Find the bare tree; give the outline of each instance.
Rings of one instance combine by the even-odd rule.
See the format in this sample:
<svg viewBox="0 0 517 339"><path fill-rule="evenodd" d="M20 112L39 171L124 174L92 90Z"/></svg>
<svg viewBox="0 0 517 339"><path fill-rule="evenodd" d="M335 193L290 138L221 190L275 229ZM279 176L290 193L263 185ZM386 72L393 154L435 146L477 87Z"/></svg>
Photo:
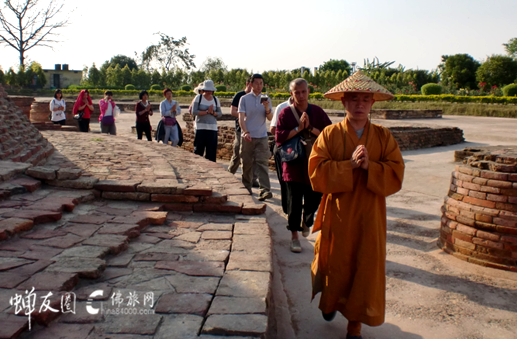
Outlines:
<svg viewBox="0 0 517 339"><path fill-rule="evenodd" d="M4 8L0 9L0 21L2 28L0 31L0 44L5 43L19 52L20 67L24 65L25 57L26 52L36 46L47 47L52 48L51 44L58 42L52 38L57 34L54 31L67 25L68 19L60 21L55 17L62 13L63 4L59 4L54 0L50 0L47 6L38 6L39 0L6 0Z"/></svg>

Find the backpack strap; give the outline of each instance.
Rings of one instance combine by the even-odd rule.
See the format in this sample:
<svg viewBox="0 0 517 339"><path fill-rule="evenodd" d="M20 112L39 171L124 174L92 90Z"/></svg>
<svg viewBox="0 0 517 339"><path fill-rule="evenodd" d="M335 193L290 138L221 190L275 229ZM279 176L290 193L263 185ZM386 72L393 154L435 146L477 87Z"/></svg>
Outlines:
<svg viewBox="0 0 517 339"><path fill-rule="evenodd" d="M293 114L296 119L298 124L300 123L300 117L296 109L292 103L290 106L289 106Z"/></svg>

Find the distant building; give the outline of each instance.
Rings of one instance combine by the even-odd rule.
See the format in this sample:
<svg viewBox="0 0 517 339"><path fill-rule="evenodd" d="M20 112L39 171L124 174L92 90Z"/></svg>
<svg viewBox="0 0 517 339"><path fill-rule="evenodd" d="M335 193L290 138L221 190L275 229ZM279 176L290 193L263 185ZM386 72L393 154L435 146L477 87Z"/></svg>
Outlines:
<svg viewBox="0 0 517 339"><path fill-rule="evenodd" d="M65 89L71 85L80 85L82 78L82 70L69 70L69 64L56 64L54 69L43 69L47 79L47 83L44 88L49 89L53 89L58 88Z"/></svg>

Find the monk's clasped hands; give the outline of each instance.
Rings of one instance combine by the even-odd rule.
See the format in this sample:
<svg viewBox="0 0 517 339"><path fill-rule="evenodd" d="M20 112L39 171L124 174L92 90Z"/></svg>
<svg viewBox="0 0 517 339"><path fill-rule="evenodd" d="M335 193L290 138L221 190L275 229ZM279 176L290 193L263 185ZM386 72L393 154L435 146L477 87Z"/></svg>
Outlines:
<svg viewBox="0 0 517 339"><path fill-rule="evenodd" d="M368 170L369 164L369 158L367 148L363 145L359 145L355 150L352 156L351 160L352 168L356 168L360 167L365 170Z"/></svg>

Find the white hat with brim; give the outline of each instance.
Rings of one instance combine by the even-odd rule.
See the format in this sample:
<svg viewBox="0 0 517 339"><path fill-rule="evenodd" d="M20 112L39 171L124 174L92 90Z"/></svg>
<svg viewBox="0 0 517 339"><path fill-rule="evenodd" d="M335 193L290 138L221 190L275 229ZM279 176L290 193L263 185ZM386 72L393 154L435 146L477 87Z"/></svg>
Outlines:
<svg viewBox="0 0 517 339"><path fill-rule="evenodd" d="M214 92L217 91L212 80L205 80L203 84L199 89L200 90L206 91L210 91Z"/></svg>
<svg viewBox="0 0 517 339"><path fill-rule="evenodd" d="M390 100L394 98L393 94L360 71L358 71L339 84L334 87L324 94L324 97L332 100L336 100L340 101L345 94L346 93L372 93L374 101L383 101Z"/></svg>

